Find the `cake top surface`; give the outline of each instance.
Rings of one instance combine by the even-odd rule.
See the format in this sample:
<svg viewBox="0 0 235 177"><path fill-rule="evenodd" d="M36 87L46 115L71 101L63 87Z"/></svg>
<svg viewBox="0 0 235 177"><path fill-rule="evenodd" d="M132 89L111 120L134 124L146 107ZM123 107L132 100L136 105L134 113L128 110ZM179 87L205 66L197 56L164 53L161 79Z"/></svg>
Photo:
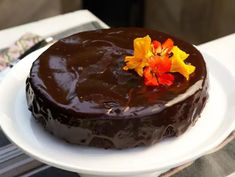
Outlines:
<svg viewBox="0 0 235 177"><path fill-rule="evenodd" d="M162 110L168 105L173 104L181 100L180 95L187 98L191 94L199 89L201 89L207 74L204 59L198 50L190 44L167 34L152 30L137 28L112 28L107 29L78 33L58 41L43 53L39 57L33 64L30 74L30 81L39 96L45 97L48 103L52 105L56 105L55 108L64 108L64 111L72 115L79 113L87 117L97 117L98 115L104 118L107 117L135 117L147 115ZM123 68L125 64L124 57L133 55L133 39L148 35L153 39L163 42L170 37L178 47L184 50L190 56L185 61L197 67L194 73L190 75L190 79L186 80L182 75L174 72L174 83L170 86L149 87L144 84L143 79L135 72L131 70L125 71Z"/></svg>

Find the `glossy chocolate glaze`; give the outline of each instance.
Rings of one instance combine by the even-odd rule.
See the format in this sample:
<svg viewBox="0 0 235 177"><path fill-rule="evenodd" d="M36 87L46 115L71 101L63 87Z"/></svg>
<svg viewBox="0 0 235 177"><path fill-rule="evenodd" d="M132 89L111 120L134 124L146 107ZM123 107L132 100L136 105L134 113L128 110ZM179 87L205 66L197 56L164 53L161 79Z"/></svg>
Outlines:
<svg viewBox="0 0 235 177"><path fill-rule="evenodd" d="M27 80L27 99L29 108L32 112L33 116L43 124L45 128L55 135L72 143L108 148L125 148L152 144L166 137L178 135L182 134L199 116L205 104L207 97L207 73L205 63L202 56L199 51L190 44L171 36L157 31L138 28L116 28L79 33L61 40L57 42L47 50L34 62L30 72L30 76ZM190 80L186 81L181 75L175 74L176 81L171 87L148 87L144 85L143 78L139 77L135 72L122 70L124 63L124 56L133 54L133 40L137 37L143 37L148 34L152 39L156 39L162 42L168 38L172 38L177 46L182 49L190 55L186 61L196 66L196 72L190 76Z"/></svg>

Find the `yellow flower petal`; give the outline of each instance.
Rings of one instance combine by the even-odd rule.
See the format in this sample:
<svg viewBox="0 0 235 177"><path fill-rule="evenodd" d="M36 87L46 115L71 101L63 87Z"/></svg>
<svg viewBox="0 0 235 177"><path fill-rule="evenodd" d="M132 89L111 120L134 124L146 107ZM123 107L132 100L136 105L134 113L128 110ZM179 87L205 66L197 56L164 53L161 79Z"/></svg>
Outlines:
<svg viewBox="0 0 235 177"><path fill-rule="evenodd" d="M134 56L126 56L125 58L126 66L123 67L124 70L133 69L141 76L143 76L143 68L148 65L148 57L149 59L152 55L153 56L151 44L151 39L148 35L142 38L136 38L134 41Z"/></svg>
<svg viewBox="0 0 235 177"><path fill-rule="evenodd" d="M151 45L151 39L148 34L147 36L146 36L142 38L136 38L134 41L134 56L137 58L148 58L152 56L153 56Z"/></svg>
<svg viewBox="0 0 235 177"><path fill-rule="evenodd" d="M185 64L184 61L189 55L183 51L181 50L176 46L174 46L171 51L173 54L172 58L171 56L172 64L170 73L171 72L178 72L184 76L187 80L189 79L189 75L193 73L195 71L195 67L193 65L189 64Z"/></svg>
<svg viewBox="0 0 235 177"><path fill-rule="evenodd" d="M133 56L128 56L125 58L125 62L127 62L126 65L129 69L133 69L139 65L139 60L135 60L137 59Z"/></svg>
<svg viewBox="0 0 235 177"><path fill-rule="evenodd" d="M174 55L174 57L176 57L184 61L189 55L188 53L187 55L187 53L183 51L179 48L176 46L174 46L171 51Z"/></svg>
<svg viewBox="0 0 235 177"><path fill-rule="evenodd" d="M143 68L146 66L148 66L148 64L146 60L148 59L143 59L146 61L144 61L136 67L135 66L135 70L138 74L139 75L142 77L143 75Z"/></svg>

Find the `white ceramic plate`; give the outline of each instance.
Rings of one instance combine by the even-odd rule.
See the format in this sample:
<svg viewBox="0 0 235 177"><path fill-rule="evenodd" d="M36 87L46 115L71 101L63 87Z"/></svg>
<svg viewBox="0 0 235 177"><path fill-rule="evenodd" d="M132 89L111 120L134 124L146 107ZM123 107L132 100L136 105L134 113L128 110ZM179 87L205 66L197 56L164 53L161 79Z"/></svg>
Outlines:
<svg viewBox="0 0 235 177"><path fill-rule="evenodd" d="M32 118L30 113L27 108L25 94L25 81L30 69L32 62L47 48L44 48L32 53L16 65L12 70L3 80L0 84L0 125L7 136L16 144L27 153L37 159L53 166L60 168L85 174L108 175L128 175L165 170L193 160L205 154L224 140L235 128L235 88L234 90L235 80L231 73L221 64L215 59L207 55L204 55L209 69L210 85L209 96L209 100L203 112L201 117L196 124L180 137L168 139L150 147L129 149L127 150L108 150L84 147L68 144L54 137L48 133Z"/></svg>

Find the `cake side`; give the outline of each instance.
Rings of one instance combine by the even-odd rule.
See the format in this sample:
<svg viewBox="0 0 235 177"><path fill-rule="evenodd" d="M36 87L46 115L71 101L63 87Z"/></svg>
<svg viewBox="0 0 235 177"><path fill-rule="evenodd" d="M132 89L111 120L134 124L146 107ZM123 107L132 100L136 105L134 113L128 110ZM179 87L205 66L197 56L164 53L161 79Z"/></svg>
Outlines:
<svg viewBox="0 0 235 177"><path fill-rule="evenodd" d="M208 85L208 81L206 78L203 89L199 90L189 97L178 103L165 108L164 110L154 114L139 118L112 119L106 118L101 118L87 119L76 117L72 117L48 107L47 103L35 95L29 83L27 84L27 88L29 108L31 110L33 117L37 120L50 132L56 136L70 143L82 145L106 148L114 148L121 149L153 144L168 137L178 136L185 132L189 127L195 124L201 113L206 103L208 96L207 91Z"/></svg>

